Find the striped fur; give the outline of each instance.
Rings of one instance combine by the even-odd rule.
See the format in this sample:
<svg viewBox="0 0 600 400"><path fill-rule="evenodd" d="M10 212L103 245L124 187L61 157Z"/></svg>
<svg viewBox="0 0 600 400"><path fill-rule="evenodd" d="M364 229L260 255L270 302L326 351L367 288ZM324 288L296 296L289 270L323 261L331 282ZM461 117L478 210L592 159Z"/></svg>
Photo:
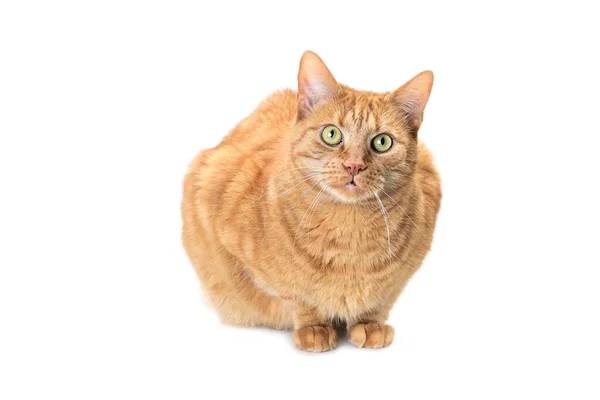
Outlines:
<svg viewBox="0 0 600 400"><path fill-rule="evenodd" d="M272 94L249 116L240 122L216 148L202 151L192 162L185 178L182 208L184 246L210 300L225 323L248 326L264 326L280 329L295 329L294 342L298 348L311 351L329 350L335 346L336 334L332 327L336 321L347 325L350 341L360 347L386 347L393 339L393 329L385 324L390 309L408 280L420 266L431 245L433 232L441 198L440 182L430 154L417 135L432 81L431 73L422 74L394 92L384 94L357 91L336 83L318 56L307 51L301 63L299 93L288 90ZM317 95L326 94L326 99L303 98L302 76L325 77L331 91L314 91ZM333 123L345 134L341 146L330 147L320 139L320 129ZM394 137L394 144L388 153L377 154L369 147L370 140L381 131ZM348 187L349 173L343 164L348 160L360 160L367 167L355 177L358 189Z"/></svg>

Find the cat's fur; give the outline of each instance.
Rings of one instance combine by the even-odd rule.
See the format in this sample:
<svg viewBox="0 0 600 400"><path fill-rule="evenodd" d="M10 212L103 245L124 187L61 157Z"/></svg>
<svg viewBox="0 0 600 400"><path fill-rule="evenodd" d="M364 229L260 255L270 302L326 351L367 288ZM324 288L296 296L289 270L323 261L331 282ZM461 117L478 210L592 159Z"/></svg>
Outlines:
<svg viewBox="0 0 600 400"><path fill-rule="evenodd" d="M293 340L298 348L310 351L325 351L336 347L336 331L331 324L341 321L348 327L350 342L360 347L379 348L388 346L393 341L393 329L385 324L389 311L408 280L420 266L430 246L441 197L440 182L430 154L417 136L433 81L432 72L423 72L394 92L380 94L355 90L337 83L321 59L313 52L305 52L300 64L298 93L289 90L272 94L249 116L240 122L217 147L200 152L192 162L185 178L182 208L184 246L209 298L224 322L236 325L294 329ZM334 148L321 140L321 129L328 124L336 125L343 133L343 142ZM394 144L388 153L378 154L370 146L371 139L382 131L394 137ZM352 186L351 165L359 166Z"/></svg>

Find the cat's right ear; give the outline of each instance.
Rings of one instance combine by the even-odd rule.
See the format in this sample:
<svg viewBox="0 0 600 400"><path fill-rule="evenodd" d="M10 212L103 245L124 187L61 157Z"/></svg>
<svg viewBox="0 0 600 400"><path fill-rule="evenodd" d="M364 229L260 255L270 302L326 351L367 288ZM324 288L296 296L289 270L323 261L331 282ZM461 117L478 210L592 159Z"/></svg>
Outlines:
<svg viewBox="0 0 600 400"><path fill-rule="evenodd" d="M301 58L298 76L298 88L297 111L298 118L301 119L310 113L318 106L325 103L335 96L340 87L327 67L320 57L312 51L306 51Z"/></svg>
<svg viewBox="0 0 600 400"><path fill-rule="evenodd" d="M399 107L416 134L422 123L424 110L429 98L434 80L434 76L432 71L423 71L394 92L391 95L395 102Z"/></svg>

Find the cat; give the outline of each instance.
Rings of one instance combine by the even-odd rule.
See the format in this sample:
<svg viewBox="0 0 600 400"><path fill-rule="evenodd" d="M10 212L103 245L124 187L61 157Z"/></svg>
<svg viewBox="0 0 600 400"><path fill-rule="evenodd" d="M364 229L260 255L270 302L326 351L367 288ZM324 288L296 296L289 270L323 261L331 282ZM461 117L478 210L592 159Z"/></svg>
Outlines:
<svg viewBox="0 0 600 400"><path fill-rule="evenodd" d="M394 92L380 93L354 90L337 82L320 57L310 50L302 55L298 76L298 91L286 90L272 94L230 132L217 147L200 152L191 163L184 180L182 207L182 242L209 299L225 324L293 330L293 343L298 349L315 352L327 351L336 347L339 324L348 329L348 341L361 348L384 348L392 343L395 331L386 322L391 308L407 282L419 267L430 248L441 199L440 179L430 153L417 136L433 83L432 71L423 71Z"/></svg>

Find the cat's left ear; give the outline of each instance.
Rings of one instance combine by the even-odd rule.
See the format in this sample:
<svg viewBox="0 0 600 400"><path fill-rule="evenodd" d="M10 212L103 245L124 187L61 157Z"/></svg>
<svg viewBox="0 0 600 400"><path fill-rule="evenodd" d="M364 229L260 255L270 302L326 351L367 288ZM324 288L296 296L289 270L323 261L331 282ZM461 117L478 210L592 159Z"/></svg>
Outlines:
<svg viewBox="0 0 600 400"><path fill-rule="evenodd" d="M429 98L434 80L434 76L432 71L423 71L410 80L408 82L391 94L393 100L400 108L407 121L416 132L419 128L423 120L423 116L424 110Z"/></svg>
<svg viewBox="0 0 600 400"><path fill-rule="evenodd" d="M338 92L340 87L327 67L320 57L312 51L306 51L301 58L298 76L298 102L297 106L298 118L303 118L315 109L316 107L325 103L332 99Z"/></svg>

